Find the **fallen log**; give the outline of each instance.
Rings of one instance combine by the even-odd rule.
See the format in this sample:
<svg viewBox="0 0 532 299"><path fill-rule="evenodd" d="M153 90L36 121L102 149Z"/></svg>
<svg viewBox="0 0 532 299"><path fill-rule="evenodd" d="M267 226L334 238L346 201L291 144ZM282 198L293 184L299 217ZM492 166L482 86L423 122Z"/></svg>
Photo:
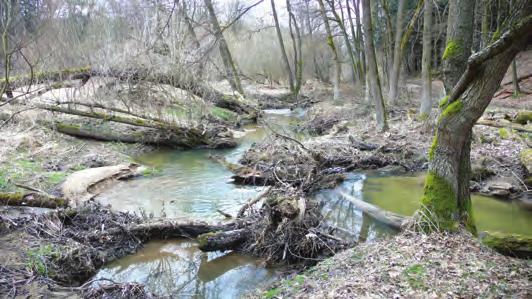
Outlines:
<svg viewBox="0 0 532 299"><path fill-rule="evenodd" d="M237 249L241 245L251 236L251 232L247 229L236 229L236 230L217 232L212 231L198 236L197 238L199 242L199 249L203 251L231 250Z"/></svg>
<svg viewBox="0 0 532 299"><path fill-rule="evenodd" d="M528 259L532 258L532 237L515 234L510 234L494 233L482 232L480 236L482 243L491 248L502 254L516 257Z"/></svg>
<svg viewBox="0 0 532 299"><path fill-rule="evenodd" d="M153 72L147 69L118 69L100 70L89 66L80 68L66 69L55 71L41 72L31 75L22 75L9 78L9 91L27 85L50 82L55 82L67 80L80 80L84 83L94 76L112 77L122 81L126 81L131 83L148 82L159 84L164 84L185 90L214 104L215 106L231 110L240 114L247 114L253 117L255 120L258 115L258 108L242 99L237 95L226 95L216 90L207 84L182 70L178 73L161 73ZM5 83L5 79L0 79L0 87Z"/></svg>
<svg viewBox="0 0 532 299"><path fill-rule="evenodd" d="M358 199L344 192L339 193L346 199L353 203L356 207L364 212L371 217L391 227L396 229L401 230L406 223L407 217L394 213L384 210L374 205L364 201Z"/></svg>
<svg viewBox="0 0 532 299"><path fill-rule="evenodd" d="M490 126L493 127L502 128L506 128L524 132L531 133L532 133L532 128L522 125L513 123L509 123L507 124L494 121L486 120L481 119L477 121L476 125Z"/></svg>
<svg viewBox="0 0 532 299"><path fill-rule="evenodd" d="M61 198L53 197L43 193L35 192L18 192L6 193L0 192L0 205L13 206L21 206L34 207L49 208L54 209L60 207L67 207L67 201Z"/></svg>

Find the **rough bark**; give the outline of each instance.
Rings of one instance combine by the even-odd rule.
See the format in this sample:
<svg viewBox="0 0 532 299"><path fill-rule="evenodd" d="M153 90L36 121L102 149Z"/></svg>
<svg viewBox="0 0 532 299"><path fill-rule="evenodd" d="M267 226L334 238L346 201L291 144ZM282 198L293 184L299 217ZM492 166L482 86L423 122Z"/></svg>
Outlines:
<svg viewBox="0 0 532 299"><path fill-rule="evenodd" d="M422 91L420 111L420 117L423 118L427 117L430 114L432 106L432 91L431 68L432 48L431 44L432 38L432 0L427 0L424 5L425 7L424 13L423 34L423 42L422 65Z"/></svg>
<svg viewBox="0 0 532 299"><path fill-rule="evenodd" d="M320 14L323 20L326 31L327 37L327 43L331 51L334 66L333 83L333 100L337 101L340 97L340 86L339 88L341 77L341 64L336 46L334 42L334 37L330 25L328 16L327 16L323 0L318 0L319 6Z"/></svg>
<svg viewBox="0 0 532 299"><path fill-rule="evenodd" d="M231 250L237 249L241 245L251 236L251 232L247 229L239 229L235 230L221 232L211 232L203 234L198 236L199 245L199 249L203 251Z"/></svg>
<svg viewBox="0 0 532 299"><path fill-rule="evenodd" d="M403 29L403 24L404 10L405 0L398 0L398 9L397 13L395 34L394 43L393 64L391 74L390 73L388 99L390 104L395 104L397 101L397 92L399 76L401 64L401 40Z"/></svg>
<svg viewBox="0 0 532 299"><path fill-rule="evenodd" d="M514 96L518 96L521 92L518 79L517 70L516 60L514 57L514 60L512 62L512 78L514 90Z"/></svg>
<svg viewBox="0 0 532 299"><path fill-rule="evenodd" d="M468 58L471 54L471 49L473 37L474 23L475 0L449 0L449 10L447 24L447 28L446 47L443 56L443 65L444 85L447 92L451 90L453 86L457 83L461 75L465 70Z"/></svg>
<svg viewBox="0 0 532 299"><path fill-rule="evenodd" d="M362 0L363 20L365 44L365 49L367 60L367 65L368 69L367 71L368 81L367 79L368 86L367 86L370 91L370 95L373 99L375 106L377 123L379 130L384 131L388 128L387 124L385 107L378 72L373 37L373 33L371 15L371 10L369 0Z"/></svg>
<svg viewBox="0 0 532 299"><path fill-rule="evenodd" d="M204 3L208 12L209 17L214 34L217 40L220 54L224 65L227 78L233 90L243 95L245 94L241 85L240 79L237 68L235 64L219 23L211 0L204 0Z"/></svg>
<svg viewBox="0 0 532 299"><path fill-rule="evenodd" d="M470 175L470 161L471 129L482 115L499 86L506 71L517 53L526 46L527 41L532 35L532 7L529 0L519 0L516 5L514 12L521 20L516 24L495 43L470 57L465 67L466 71L461 77L453 90L454 98L450 97L448 102L443 104L443 110L439 118L433 143L429 151L430 164L422 202L424 207L428 209L430 217L443 230L455 230L458 226L463 225L471 231L476 232L472 213L469 187ZM450 29L462 24L462 20L454 20L455 24L449 24ZM462 74L448 74L450 78L455 78ZM469 1L459 1L466 6L470 5ZM462 30L461 35L466 36L468 32ZM454 93L457 89L463 91Z"/></svg>

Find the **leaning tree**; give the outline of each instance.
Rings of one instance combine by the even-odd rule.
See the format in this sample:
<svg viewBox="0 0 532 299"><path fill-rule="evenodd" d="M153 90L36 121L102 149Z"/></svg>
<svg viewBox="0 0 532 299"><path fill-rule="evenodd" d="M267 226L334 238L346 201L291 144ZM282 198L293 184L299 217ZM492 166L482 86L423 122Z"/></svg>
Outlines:
<svg viewBox="0 0 532 299"><path fill-rule="evenodd" d="M476 232L472 212L469 186L470 176L470 153L472 128L489 104L511 62L519 51L525 48L532 37L532 0L519 0L515 1L508 29L502 36L490 45L464 60L464 53L469 53L471 45L469 41L474 29L469 18L465 16L457 17L452 13L459 11L463 14L462 6L472 13L475 0L451 0L450 5L447 45L444 57L446 61L445 72L446 89L450 85L447 96L440 103L442 110L438 120L433 143L429 151L430 164L422 201L427 216L443 230L453 230L462 225L472 232Z"/></svg>

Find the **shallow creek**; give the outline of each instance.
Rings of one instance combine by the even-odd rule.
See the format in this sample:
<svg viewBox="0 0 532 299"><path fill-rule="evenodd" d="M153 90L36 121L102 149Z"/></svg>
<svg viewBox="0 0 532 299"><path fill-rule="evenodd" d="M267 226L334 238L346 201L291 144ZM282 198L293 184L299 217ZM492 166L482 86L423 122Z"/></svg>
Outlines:
<svg viewBox="0 0 532 299"><path fill-rule="evenodd" d="M234 215L243 203L260 191L262 187L237 186L230 183L231 172L209 158L210 154L222 155L230 161L236 162L252 143L260 141L267 137L267 130L260 126L245 127L247 132L237 148L228 150L159 151L136 158L140 163L160 169L159 173L121 183L98 199L102 203L111 205L114 210L139 212L159 217L220 221L224 219L217 209ZM266 269L261 260L235 253L204 253L199 250L196 243L190 240L165 240L149 242L135 254L120 259L107 265L98 272L95 278L107 278L117 282L138 282L144 284L148 290L162 296L185 298L239 298L245 293L277 279L276 269ZM371 202L387 210L409 216L416 209L423 190L423 175L394 177L385 177L370 173L352 173L344 183L332 190L324 190L316 194L328 222L345 230L344 237L364 242L395 233L391 229L373 220L355 208L341 193L347 193L357 198ZM475 195L473 201L475 217L479 230L499 231L528 234L532 231L532 212L519 209L515 204ZM278 131L286 130L302 116L302 111L274 110L266 112L264 119Z"/></svg>

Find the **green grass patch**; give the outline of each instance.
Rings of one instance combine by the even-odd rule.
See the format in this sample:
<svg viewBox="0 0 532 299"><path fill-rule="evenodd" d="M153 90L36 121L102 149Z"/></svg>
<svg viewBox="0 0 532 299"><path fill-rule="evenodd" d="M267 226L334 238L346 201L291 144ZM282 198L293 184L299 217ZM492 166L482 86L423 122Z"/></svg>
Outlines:
<svg viewBox="0 0 532 299"><path fill-rule="evenodd" d="M500 128L498 132L501 139L508 139L510 138L510 134L508 130L505 128Z"/></svg>
<svg viewBox="0 0 532 299"><path fill-rule="evenodd" d="M271 299L276 297L281 293L280 289L276 288L274 288L269 290L265 292L264 291L263 298L267 299Z"/></svg>
<svg viewBox="0 0 532 299"><path fill-rule="evenodd" d="M65 178L66 177L66 173L61 171L55 171L51 172L47 172L45 175L47 179L47 183L48 183L55 186L62 182Z"/></svg>
<svg viewBox="0 0 532 299"><path fill-rule="evenodd" d="M231 122L236 122L238 118L238 114L234 112L224 108L216 107L212 107L211 112L211 114L215 117L224 121Z"/></svg>
<svg viewBox="0 0 532 299"><path fill-rule="evenodd" d="M57 258L61 254L57 251L50 245L41 246L37 249L28 250L27 254L28 258L26 262L27 268L43 276L48 276L49 270L46 264L46 261L51 258Z"/></svg>
<svg viewBox="0 0 532 299"><path fill-rule="evenodd" d="M426 273L426 270L424 266L419 264L414 264L406 269L402 272L402 276L407 280L410 286L414 289L419 289L426 288L426 286L424 282L424 278Z"/></svg>

